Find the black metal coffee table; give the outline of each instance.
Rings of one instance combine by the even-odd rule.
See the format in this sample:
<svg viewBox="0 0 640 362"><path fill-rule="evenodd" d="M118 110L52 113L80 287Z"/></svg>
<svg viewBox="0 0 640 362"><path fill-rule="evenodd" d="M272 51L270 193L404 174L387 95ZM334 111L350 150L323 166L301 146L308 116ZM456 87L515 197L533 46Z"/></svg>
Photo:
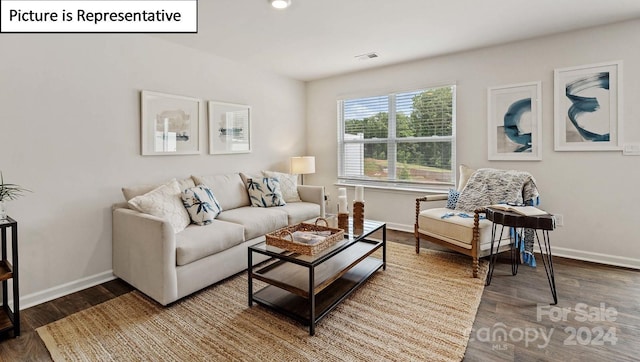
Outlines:
<svg viewBox="0 0 640 362"><path fill-rule="evenodd" d="M269 245L264 242L248 247L248 303L251 308L254 302L274 310L309 326L309 334L314 336L316 324L378 270L386 268L386 224L381 222L365 220L363 229L354 232L351 221L349 230L345 232L345 238L329 248L314 256L298 254ZM253 253L263 254L271 257L271 261L265 266L252 267ZM267 286L254 293L253 288L254 279L266 282ZM371 240L367 238L377 231L382 231L382 240ZM379 249L382 249L382 259L371 255Z"/></svg>

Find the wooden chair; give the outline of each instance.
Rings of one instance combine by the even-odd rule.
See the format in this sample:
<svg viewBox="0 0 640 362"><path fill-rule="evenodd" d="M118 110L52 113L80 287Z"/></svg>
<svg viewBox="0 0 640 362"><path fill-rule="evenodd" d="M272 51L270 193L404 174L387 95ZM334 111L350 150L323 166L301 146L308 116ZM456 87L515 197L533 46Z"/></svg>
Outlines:
<svg viewBox="0 0 640 362"><path fill-rule="evenodd" d="M492 222L480 217L484 212L484 208L476 209L472 218L465 218L454 215L442 219L443 215L454 213L453 210L441 207L421 210L421 203L434 201L447 200L447 194L426 196L416 199L416 217L414 229L416 253L420 253L420 242L421 238L460 253L472 257L473 277L478 278L479 258L490 255L490 249ZM511 249L511 241L507 232L497 252L503 252Z"/></svg>

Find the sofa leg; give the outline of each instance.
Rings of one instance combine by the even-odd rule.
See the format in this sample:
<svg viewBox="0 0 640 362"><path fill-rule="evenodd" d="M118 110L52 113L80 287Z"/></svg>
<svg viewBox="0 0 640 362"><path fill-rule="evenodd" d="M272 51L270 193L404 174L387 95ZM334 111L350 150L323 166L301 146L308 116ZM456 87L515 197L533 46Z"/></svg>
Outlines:
<svg viewBox="0 0 640 362"><path fill-rule="evenodd" d="M478 278L479 265L479 261L477 257L474 257L473 260L473 276L474 278Z"/></svg>

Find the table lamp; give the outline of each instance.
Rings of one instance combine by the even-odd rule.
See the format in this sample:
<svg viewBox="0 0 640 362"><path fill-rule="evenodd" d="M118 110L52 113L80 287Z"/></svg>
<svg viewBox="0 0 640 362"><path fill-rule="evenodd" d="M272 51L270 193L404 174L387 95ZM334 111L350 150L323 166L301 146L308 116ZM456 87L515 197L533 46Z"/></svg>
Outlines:
<svg viewBox="0 0 640 362"><path fill-rule="evenodd" d="M304 184L303 179L303 174L311 174L315 173L315 156L298 156L296 157L291 157L291 162L290 166L292 174L297 174L301 175L301 184Z"/></svg>

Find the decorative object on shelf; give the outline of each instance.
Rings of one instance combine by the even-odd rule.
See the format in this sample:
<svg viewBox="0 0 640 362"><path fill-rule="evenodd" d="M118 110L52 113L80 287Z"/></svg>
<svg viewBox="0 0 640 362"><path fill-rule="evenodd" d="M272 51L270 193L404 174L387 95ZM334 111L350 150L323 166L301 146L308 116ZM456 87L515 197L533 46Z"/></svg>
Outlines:
<svg viewBox="0 0 640 362"><path fill-rule="evenodd" d="M346 231L348 230L348 225L349 213L347 199L347 195L346 188L343 187L338 189L338 203L337 207L338 215L338 228L342 229Z"/></svg>
<svg viewBox="0 0 640 362"><path fill-rule="evenodd" d="M534 160L541 160L542 137L541 86L541 81L488 88L488 160L517 160L521 161Z"/></svg>
<svg viewBox="0 0 640 362"><path fill-rule="evenodd" d="M209 148L209 154L224 154L247 153L251 153L251 107L247 105L212 101L208 101L208 108Z"/></svg>
<svg viewBox="0 0 640 362"><path fill-rule="evenodd" d="M199 132L202 115L201 110L202 100L194 98L142 90L141 95L141 155L179 155L200 154L200 137Z"/></svg>
<svg viewBox="0 0 640 362"><path fill-rule="evenodd" d="M291 157L290 164L291 171L290 169L291 174L299 174L301 178L301 185L304 185L303 176L305 174L311 174L315 173L315 156L297 156L295 157Z"/></svg>
<svg viewBox="0 0 640 362"><path fill-rule="evenodd" d="M353 226L355 230L363 230L364 226L364 202L362 201L354 201L353 206Z"/></svg>
<svg viewBox="0 0 640 362"><path fill-rule="evenodd" d="M603 63L558 69L554 70L554 151L620 151L622 136L622 60Z"/></svg>
<svg viewBox="0 0 640 362"><path fill-rule="evenodd" d="M364 226L364 190L363 186L355 186L355 198L353 204L353 224L354 230L359 230L357 231L363 230Z"/></svg>
<svg viewBox="0 0 640 362"><path fill-rule="evenodd" d="M343 212L348 212L347 209L347 195L346 188L342 187L338 189L338 193L337 202L338 200L337 208L337 212L340 213L342 207Z"/></svg>
<svg viewBox="0 0 640 362"><path fill-rule="evenodd" d="M2 172L0 172L0 220L7 220L7 214L6 201L13 200L24 195L24 192L31 192L31 191L16 184L6 183L4 181Z"/></svg>
<svg viewBox="0 0 640 362"><path fill-rule="evenodd" d="M348 209L347 200L347 196L338 195L338 205L337 209L338 213L349 213Z"/></svg>
<svg viewBox="0 0 640 362"><path fill-rule="evenodd" d="M348 231L349 227L348 225L349 219L349 214L347 213L338 213L338 229L341 229L345 231Z"/></svg>
<svg viewBox="0 0 640 362"><path fill-rule="evenodd" d="M364 187L362 186L355 186L355 195L354 200L357 201L364 201Z"/></svg>

